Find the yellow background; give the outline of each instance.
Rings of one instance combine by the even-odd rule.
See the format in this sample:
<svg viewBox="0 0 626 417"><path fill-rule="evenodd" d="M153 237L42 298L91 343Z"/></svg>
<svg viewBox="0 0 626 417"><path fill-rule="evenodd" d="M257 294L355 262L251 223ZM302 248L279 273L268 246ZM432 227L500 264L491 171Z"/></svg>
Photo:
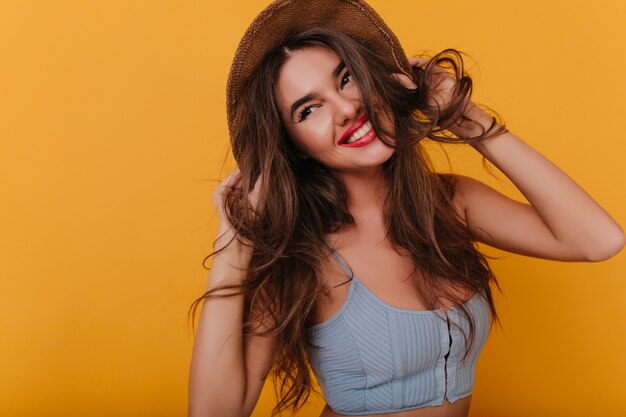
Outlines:
<svg viewBox="0 0 626 417"><path fill-rule="evenodd" d="M225 118L225 84L230 62L241 34L267 1L1 1L0 11L0 355L0 416L183 416L186 412L188 369L193 339L186 322L187 307L204 289L208 272L201 266L218 228L210 198L219 178L233 170L232 161L219 173L229 145ZM501 112L511 130L558 165L592 195L622 226L626 225L624 120L626 47L626 2L619 0L516 1L476 0L370 1L397 34L409 54L454 47L472 56L476 64L470 71L476 81L475 100ZM491 262L505 292L495 297L505 330L492 333L478 361L471 416L626 416L625 253L602 263L566 263L534 259L483 247L489 254L503 257ZM513 198L524 198L501 173L498 181L483 170L479 155L468 146L449 148L454 171L479 178ZM268 416L275 399L267 384L254 416ZM316 399L299 416L316 416L324 402ZM442 153L432 148L438 166L447 169Z"/></svg>

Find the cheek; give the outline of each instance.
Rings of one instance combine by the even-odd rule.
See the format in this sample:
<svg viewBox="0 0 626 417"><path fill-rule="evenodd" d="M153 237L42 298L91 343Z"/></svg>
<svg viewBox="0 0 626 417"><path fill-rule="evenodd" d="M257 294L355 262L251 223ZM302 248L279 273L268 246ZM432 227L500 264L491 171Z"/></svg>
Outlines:
<svg viewBox="0 0 626 417"><path fill-rule="evenodd" d="M316 117L314 121L313 119L303 123L306 125L299 128L294 132L297 141L306 149L313 151L321 151L328 150L329 147L333 145L334 136L331 123L321 117Z"/></svg>

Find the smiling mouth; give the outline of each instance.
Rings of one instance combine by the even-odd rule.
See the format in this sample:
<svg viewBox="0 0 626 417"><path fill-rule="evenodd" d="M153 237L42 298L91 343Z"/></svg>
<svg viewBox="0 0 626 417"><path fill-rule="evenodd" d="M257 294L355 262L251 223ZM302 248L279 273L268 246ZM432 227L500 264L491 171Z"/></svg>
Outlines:
<svg viewBox="0 0 626 417"><path fill-rule="evenodd" d="M370 130L372 126L368 119L366 114L362 114L356 121L355 123L346 130L338 142L339 145L344 144L349 141L353 141L361 137Z"/></svg>
<svg viewBox="0 0 626 417"><path fill-rule="evenodd" d="M345 140L341 143L344 144L349 144L355 142L360 139L364 137L372 128L372 124L369 120L364 124Z"/></svg>
<svg viewBox="0 0 626 417"><path fill-rule="evenodd" d="M358 148L366 146L371 143L377 138L376 134L372 128L366 129L364 125L363 128L366 131L361 138L356 139L356 133L351 136L347 141L339 146L354 148Z"/></svg>

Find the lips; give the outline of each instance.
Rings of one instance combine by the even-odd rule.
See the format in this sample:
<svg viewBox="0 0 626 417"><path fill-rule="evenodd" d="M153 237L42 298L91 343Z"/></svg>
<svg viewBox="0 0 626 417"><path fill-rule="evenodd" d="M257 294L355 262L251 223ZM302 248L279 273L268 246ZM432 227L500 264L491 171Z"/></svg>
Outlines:
<svg viewBox="0 0 626 417"><path fill-rule="evenodd" d="M338 142L338 144L342 144L357 130L368 120L366 114L363 114L357 119L355 123L348 128L341 137Z"/></svg>

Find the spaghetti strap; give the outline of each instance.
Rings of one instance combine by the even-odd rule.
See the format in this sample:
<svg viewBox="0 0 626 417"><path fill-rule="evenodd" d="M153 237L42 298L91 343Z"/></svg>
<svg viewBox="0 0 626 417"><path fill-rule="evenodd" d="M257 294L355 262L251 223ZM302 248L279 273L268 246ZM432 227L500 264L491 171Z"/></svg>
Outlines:
<svg viewBox="0 0 626 417"><path fill-rule="evenodd" d="M332 246L324 239L327 245L331 250L334 256L337 260L344 271L347 275L348 277L353 278L353 272L348 267L346 263Z"/></svg>

